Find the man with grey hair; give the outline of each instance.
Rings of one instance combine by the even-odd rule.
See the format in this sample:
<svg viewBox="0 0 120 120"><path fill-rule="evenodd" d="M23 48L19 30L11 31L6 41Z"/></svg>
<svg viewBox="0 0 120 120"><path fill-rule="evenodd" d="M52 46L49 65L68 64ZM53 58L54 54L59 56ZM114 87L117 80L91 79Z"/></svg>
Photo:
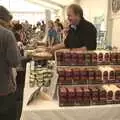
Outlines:
<svg viewBox="0 0 120 120"><path fill-rule="evenodd" d="M15 94L16 88L15 77L13 73L13 68L16 68L19 63L19 56L16 43L16 40L12 32L9 30L10 26L10 22L12 18L12 16L8 10L2 6L0 6L0 120L16 120L16 103Z"/></svg>
<svg viewBox="0 0 120 120"><path fill-rule="evenodd" d="M59 49L67 48L70 49L76 49L80 51L95 50L96 50L97 44L97 31L95 27L91 22L87 21L84 17L84 13L80 5L76 4L72 4L68 7L67 12L67 14L70 25L68 30L67 33L66 39L63 41L65 42L54 46L51 48L51 52L53 52Z"/></svg>

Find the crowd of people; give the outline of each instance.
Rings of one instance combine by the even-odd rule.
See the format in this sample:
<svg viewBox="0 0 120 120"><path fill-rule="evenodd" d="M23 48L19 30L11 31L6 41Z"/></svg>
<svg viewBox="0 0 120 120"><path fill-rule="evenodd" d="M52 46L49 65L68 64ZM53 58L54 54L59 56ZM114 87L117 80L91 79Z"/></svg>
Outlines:
<svg viewBox="0 0 120 120"><path fill-rule="evenodd" d="M62 24L58 18L54 23L52 20L48 21L48 39L47 37L48 46L53 46L53 45L61 43L63 38L63 29L64 29Z"/></svg>
<svg viewBox="0 0 120 120"><path fill-rule="evenodd" d="M48 46L54 45L62 42L63 36L63 32L64 28L60 20L58 19L57 19L54 21L51 20L47 21L46 25L44 21L40 22L36 22L38 23L35 25L33 25L33 33L36 33L43 32L44 35L47 34L47 37L46 42ZM42 40L44 36L42 36L41 40Z"/></svg>
<svg viewBox="0 0 120 120"><path fill-rule="evenodd" d="M22 42L24 46L25 45L28 44L31 38L36 34L43 34L39 39L41 42L42 40L46 34L47 36L47 38L45 42L46 42L48 46L54 45L62 42L64 34L64 30L65 30L63 25L59 19L54 20L56 21L49 20L45 25L45 22L44 21L40 22L37 22L36 25L32 25L27 22L29 21L27 21L20 23L20 21L13 21L11 22L12 30L14 34L17 39L17 42Z"/></svg>
<svg viewBox="0 0 120 120"><path fill-rule="evenodd" d="M25 57L24 54L24 46L28 44L31 37L31 33L33 32L32 24L31 26L26 20L24 23L20 23L19 21L12 21L12 16L10 12L5 8L2 6L0 6L0 59L0 78L1 76L0 85L1 83L0 90L0 120L10 120L8 119L15 120L20 120L21 115L22 111L23 101L23 96L25 81L26 67L26 63L32 58Z"/></svg>
<svg viewBox="0 0 120 120"><path fill-rule="evenodd" d="M44 21L40 22L39 23L38 21L36 25L30 25L26 20L23 24L18 21L12 21L11 23L12 17L12 16L8 10L2 6L0 6L0 75L1 79L0 80L0 120L20 120L21 115L22 111L23 98L23 94L25 82L25 75L26 63L32 58L26 58L24 55L24 46L28 45L33 34L37 33L42 32L47 35L46 44L47 42L48 47L52 53L56 50L64 48L73 49L79 49L80 51L95 50L96 48L96 40L97 34L96 29L93 24L84 19L82 8L79 5L73 4L69 6L67 11L69 23L71 23L63 26L60 20L56 18L56 21L52 21L50 20L46 25ZM16 85L17 82L17 87Z"/></svg>
<svg viewBox="0 0 120 120"><path fill-rule="evenodd" d="M24 55L24 46L28 45L32 36L32 35L41 32L45 33L47 28L48 30L47 36L48 35L46 42L50 45L60 43L60 42L62 35L63 25L61 24L59 19L58 18L55 22L51 21L48 21L48 28L44 21L40 22L36 22L38 23L36 25L32 25L27 22L29 21L27 21L20 23L20 21L12 21L12 16L8 10L2 6L0 6L0 59L0 75L2 80L0 81L2 85L2 87L0 87L0 120L8 120L9 118L12 120L20 120L21 115L22 111L23 99L23 95L25 83L26 65L26 63L32 58L26 58ZM42 37L40 40L44 38Z"/></svg>

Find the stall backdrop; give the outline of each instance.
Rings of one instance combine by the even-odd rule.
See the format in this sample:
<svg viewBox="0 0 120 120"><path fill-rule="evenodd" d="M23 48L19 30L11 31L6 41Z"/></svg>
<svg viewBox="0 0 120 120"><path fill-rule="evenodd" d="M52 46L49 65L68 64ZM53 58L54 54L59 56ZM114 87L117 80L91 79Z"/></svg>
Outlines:
<svg viewBox="0 0 120 120"><path fill-rule="evenodd" d="M120 49L120 40L119 42L120 34L120 0L111 0L111 13L112 25L111 30L112 28L112 45L115 46L119 47Z"/></svg>

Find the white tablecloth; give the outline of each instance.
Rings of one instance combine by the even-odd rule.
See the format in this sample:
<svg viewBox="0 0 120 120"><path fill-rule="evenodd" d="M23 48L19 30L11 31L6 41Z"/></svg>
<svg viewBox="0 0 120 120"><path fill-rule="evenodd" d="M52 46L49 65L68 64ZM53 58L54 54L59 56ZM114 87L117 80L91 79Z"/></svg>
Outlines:
<svg viewBox="0 0 120 120"><path fill-rule="evenodd" d="M27 106L26 103L29 95L33 90L34 89L30 89L28 84L29 68L29 63L27 66L26 84L24 95L24 105L23 109L22 120L120 120L120 105L110 105L100 106L82 107L64 107L60 108L58 105L57 101L43 101L39 100L39 98L32 103L32 105Z"/></svg>

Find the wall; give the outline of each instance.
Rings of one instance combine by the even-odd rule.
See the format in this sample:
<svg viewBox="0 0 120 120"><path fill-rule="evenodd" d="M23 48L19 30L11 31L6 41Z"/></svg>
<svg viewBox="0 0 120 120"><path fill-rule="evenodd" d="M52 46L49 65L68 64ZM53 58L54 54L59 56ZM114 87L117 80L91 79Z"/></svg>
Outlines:
<svg viewBox="0 0 120 120"><path fill-rule="evenodd" d="M16 20L25 21L26 19L29 23L34 24L35 24L39 21L46 20L45 14L45 10L49 8L45 8L44 6L36 5L38 4L29 3L28 1L24 0L0 0L0 5L2 5L8 9L10 10L13 15L13 19ZM51 9L52 15L52 19L55 19L55 15L54 10Z"/></svg>
<svg viewBox="0 0 120 120"><path fill-rule="evenodd" d="M45 13L43 12L14 12L16 11L12 12L13 18L13 20L19 20L20 22L24 22L26 20L31 24L35 24L39 21L42 22L40 21L45 20Z"/></svg>
<svg viewBox="0 0 120 120"><path fill-rule="evenodd" d="M24 12L44 12L45 8L41 6L39 8L39 5L33 4L30 3L24 0L0 0L0 5L2 5L11 11Z"/></svg>
<svg viewBox="0 0 120 120"><path fill-rule="evenodd" d="M120 9L119 12L113 14L112 11L111 7L112 1L113 0L109 0L110 11L109 9L110 14L109 21L111 21L111 28L109 28L109 31L111 31L111 36L109 36L109 40L111 38L112 47L113 46L115 46L119 48L120 50Z"/></svg>
<svg viewBox="0 0 120 120"><path fill-rule="evenodd" d="M94 18L94 17L98 16L98 17L102 15L105 15L105 19L106 19L107 13L107 0L81 0L80 4L82 7L83 8L85 17L92 22L93 22Z"/></svg>
<svg viewBox="0 0 120 120"><path fill-rule="evenodd" d="M113 15L111 6L112 4L112 0L108 0L108 9L109 7L108 12L108 31L107 38L109 42L109 45L118 47L120 50L120 40L119 42L120 34L120 12L116 13L118 14L114 14Z"/></svg>
<svg viewBox="0 0 120 120"><path fill-rule="evenodd" d="M120 48L120 18L115 18L114 20L113 18L113 22L112 35L112 46L116 46Z"/></svg>
<svg viewBox="0 0 120 120"><path fill-rule="evenodd" d="M83 8L84 12L86 18L92 22L93 22L93 20L94 16L98 16L102 14L105 14L106 23L105 24L107 28L107 43L108 45L117 46L120 50L120 13L116 15L113 16L111 10L111 1L113 0L81 0L81 3L80 3Z"/></svg>

